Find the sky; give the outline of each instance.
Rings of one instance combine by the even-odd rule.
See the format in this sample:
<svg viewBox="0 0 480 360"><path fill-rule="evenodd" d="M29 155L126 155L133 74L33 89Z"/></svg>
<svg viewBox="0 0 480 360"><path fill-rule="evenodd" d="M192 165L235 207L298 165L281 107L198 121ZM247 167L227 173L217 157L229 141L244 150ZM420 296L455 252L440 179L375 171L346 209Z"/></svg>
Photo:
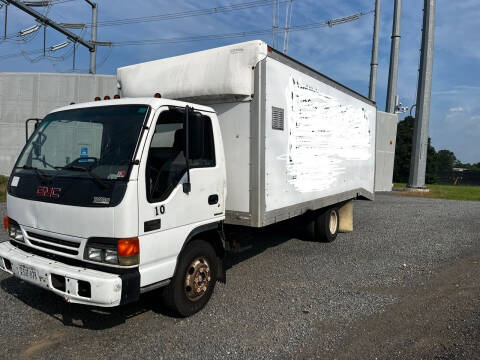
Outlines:
<svg viewBox="0 0 480 360"><path fill-rule="evenodd" d="M436 150L447 149L453 151L460 161L473 163L480 162L480 21L480 3L476 0L447 1L437 0L436 15L433 85L429 134ZM373 26L373 14L368 14L353 22L334 26L290 33L288 55L367 96L368 92ZM129 40L162 39L242 32L272 28L272 5L235 11L176 19L117 26L103 26L98 28L98 40L116 42ZM272 45L272 34L254 36L140 46L122 46L102 47L98 52L96 73L115 74L117 67L260 38ZM401 104L409 107L416 102L416 94L421 38L423 0L403 0L402 7L398 92ZM38 55L5 56L41 49L43 45L43 32L39 31L23 40L15 36L0 42L0 72L72 72L72 45L45 57ZM100 21L175 13L242 3L253 0L205 0L201 1L185 0L170 1L162 0L98 0ZM375 0L293 0L291 26L314 23L374 10ZM377 105L380 110L385 109L394 0L382 0L377 93ZM36 8L58 22L90 23L91 19L91 8L84 0L70 0L44 9ZM31 17L9 5L7 34L12 35L36 23ZM76 50L76 72L88 72L89 56L88 50L80 46ZM66 38L50 28L47 32L47 47L64 42ZM280 26L284 25L285 3L280 3ZM87 31L73 30L88 39L91 34ZM0 9L1 29L4 24L4 7ZM277 44L282 43L282 34L278 34ZM409 112L398 115L401 121Z"/></svg>

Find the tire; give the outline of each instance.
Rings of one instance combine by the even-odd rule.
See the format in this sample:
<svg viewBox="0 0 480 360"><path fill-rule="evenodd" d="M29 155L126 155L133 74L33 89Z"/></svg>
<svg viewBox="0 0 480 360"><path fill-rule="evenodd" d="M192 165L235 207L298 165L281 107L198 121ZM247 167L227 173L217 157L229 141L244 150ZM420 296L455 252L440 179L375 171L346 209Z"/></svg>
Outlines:
<svg viewBox="0 0 480 360"><path fill-rule="evenodd" d="M163 298L165 305L171 310L182 317L187 317L192 315L201 310L208 302L213 292L217 280L218 268L218 258L213 247L207 242L203 240L194 240L186 246L179 258L175 274L169 285L164 289Z"/></svg>
<svg viewBox="0 0 480 360"><path fill-rule="evenodd" d="M315 241L322 242L333 242L336 238L338 233L339 225L339 216L337 208L330 208L323 211L319 213L310 214L307 219L306 230L308 238Z"/></svg>

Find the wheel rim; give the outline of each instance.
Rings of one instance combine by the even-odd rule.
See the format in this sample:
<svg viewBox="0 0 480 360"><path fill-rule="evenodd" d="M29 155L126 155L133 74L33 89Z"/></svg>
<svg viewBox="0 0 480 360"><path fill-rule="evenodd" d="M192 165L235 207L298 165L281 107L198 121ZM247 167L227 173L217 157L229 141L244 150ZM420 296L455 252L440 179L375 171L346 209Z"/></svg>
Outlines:
<svg viewBox="0 0 480 360"><path fill-rule="evenodd" d="M184 290L186 295L189 300L193 301L197 301L203 297L207 292L211 279L210 269L210 265L205 257L196 257L192 262L187 268L185 276L185 283Z"/></svg>
<svg viewBox="0 0 480 360"><path fill-rule="evenodd" d="M337 232L338 222L338 216L336 211L331 211L330 213L329 226L329 230L332 235L336 233Z"/></svg>

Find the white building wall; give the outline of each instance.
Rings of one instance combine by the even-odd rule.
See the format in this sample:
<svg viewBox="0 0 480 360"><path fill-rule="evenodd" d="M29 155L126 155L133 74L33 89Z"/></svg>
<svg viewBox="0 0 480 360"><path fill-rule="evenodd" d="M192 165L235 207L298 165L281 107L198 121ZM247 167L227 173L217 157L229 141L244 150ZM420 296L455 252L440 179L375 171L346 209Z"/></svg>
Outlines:
<svg viewBox="0 0 480 360"><path fill-rule="evenodd" d="M42 118L53 109L67 105L73 102L77 103L91 101L97 96L102 97L106 95L112 96L117 93L116 77L112 75L60 74L52 73L0 73L0 175L9 175L16 160L25 143L25 120L29 118Z"/></svg>

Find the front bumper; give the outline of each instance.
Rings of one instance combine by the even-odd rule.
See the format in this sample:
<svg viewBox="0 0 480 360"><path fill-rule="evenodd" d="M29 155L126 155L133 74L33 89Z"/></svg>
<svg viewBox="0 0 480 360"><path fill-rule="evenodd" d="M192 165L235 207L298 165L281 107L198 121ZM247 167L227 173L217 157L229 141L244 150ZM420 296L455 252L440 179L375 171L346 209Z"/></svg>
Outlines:
<svg viewBox="0 0 480 360"><path fill-rule="evenodd" d="M139 277L132 273L122 274L114 274L82 267L69 265L21 250L9 242L2 242L0 246L0 269L25 281L46 289L64 298L67 302L106 307L112 307L138 299L138 295L132 297L132 285L138 289L133 289L133 293L139 293Z"/></svg>

